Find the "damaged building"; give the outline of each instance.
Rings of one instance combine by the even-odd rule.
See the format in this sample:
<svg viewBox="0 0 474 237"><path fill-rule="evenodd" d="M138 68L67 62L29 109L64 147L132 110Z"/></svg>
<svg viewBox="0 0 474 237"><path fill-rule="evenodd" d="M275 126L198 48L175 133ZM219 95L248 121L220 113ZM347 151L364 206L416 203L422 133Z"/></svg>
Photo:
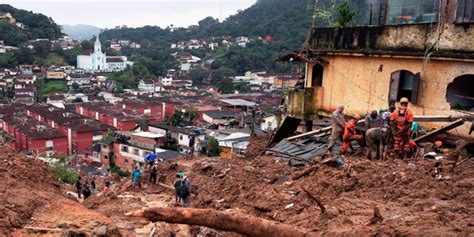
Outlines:
<svg viewBox="0 0 474 237"><path fill-rule="evenodd" d="M390 104L394 104L404 97L410 98L410 107L417 116L435 116L472 116L474 109L474 4L467 0L450 1L444 0L386 0L379 4L371 5L371 9L377 9L377 14L371 11L369 25L339 28L311 28L302 50L280 57L278 61L297 61L304 62L306 66L305 88L290 92L287 103L289 115L311 121L329 113L339 104L344 104L348 113L356 113L365 114L369 111L387 109ZM457 133L466 135L469 131L470 123L456 129ZM439 127L440 123L424 123L428 127Z"/></svg>

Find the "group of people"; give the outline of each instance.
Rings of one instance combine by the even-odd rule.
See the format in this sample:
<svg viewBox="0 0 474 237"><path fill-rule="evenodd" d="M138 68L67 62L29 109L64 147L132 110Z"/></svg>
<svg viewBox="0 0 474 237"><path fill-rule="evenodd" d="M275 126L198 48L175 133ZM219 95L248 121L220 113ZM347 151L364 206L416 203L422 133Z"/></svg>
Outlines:
<svg viewBox="0 0 474 237"><path fill-rule="evenodd" d="M189 207L190 203L191 187L191 183L185 174L181 172L176 175L176 179L174 183L175 193L175 203L179 206L180 202L183 207Z"/></svg>
<svg viewBox="0 0 474 237"><path fill-rule="evenodd" d="M380 114L375 110L365 117L365 126L367 130L376 128L380 130L379 142L385 143L388 145L393 145L393 153L396 158L410 157L413 150L413 143L410 139L411 131L414 120L413 112L408 108L409 100L403 97L400 101L400 105L397 109L393 104L389 108L387 112ZM363 135L356 133L356 125L361 118L359 114L352 115L353 118L348 121L345 120L343 105L339 105L336 110L331 114L332 131L328 148L328 152L333 155L333 149L338 139L342 138L343 145L336 155L336 160L339 166L343 165L342 161L337 157L345 155L348 150L352 145L352 141L356 141L361 146L365 146L365 140Z"/></svg>
<svg viewBox="0 0 474 237"><path fill-rule="evenodd" d="M175 195L175 200L176 204L180 204L184 207L189 207L190 203L191 187L191 183L188 178L185 174L181 172L177 174L176 179L174 183ZM149 170L149 182L152 184L156 184L158 175L158 168L156 162L158 156L154 153L149 153L144 159L147 166ZM132 190L136 190L137 185L140 190L141 188L141 183L142 173L139 167L135 166L133 171L131 175L132 183Z"/></svg>
<svg viewBox="0 0 474 237"><path fill-rule="evenodd" d="M205 139L200 139L197 144L198 148L199 155L203 156L207 156L208 154L208 147L209 145L207 139L203 138ZM193 136L189 139L189 143L188 145L190 149L189 152L190 155L193 156L195 151L194 149L196 144L195 139Z"/></svg>
<svg viewBox="0 0 474 237"><path fill-rule="evenodd" d="M158 175L158 169L156 164L157 158L157 154L153 152L148 154L144 157L144 159L146 166L149 170L149 182L152 184L156 184ZM138 166L135 166L131 174L132 184L132 190L136 190L137 185L140 190L142 188L141 184L142 172Z"/></svg>
<svg viewBox="0 0 474 237"><path fill-rule="evenodd" d="M91 195L96 193L96 181L94 177L92 178L90 182L89 182L86 180L82 181L82 179L80 175L76 180L75 185L79 200L81 198L81 194L84 200L90 197Z"/></svg>

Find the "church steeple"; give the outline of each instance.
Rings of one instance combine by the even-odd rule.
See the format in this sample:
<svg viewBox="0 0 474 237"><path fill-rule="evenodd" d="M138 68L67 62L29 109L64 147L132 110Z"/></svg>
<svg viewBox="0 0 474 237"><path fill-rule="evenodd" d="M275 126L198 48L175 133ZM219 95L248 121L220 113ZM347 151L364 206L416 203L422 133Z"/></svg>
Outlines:
<svg viewBox="0 0 474 237"><path fill-rule="evenodd" d="M102 53L100 40L99 39L99 33L96 38L96 40L94 44L94 52L98 53Z"/></svg>

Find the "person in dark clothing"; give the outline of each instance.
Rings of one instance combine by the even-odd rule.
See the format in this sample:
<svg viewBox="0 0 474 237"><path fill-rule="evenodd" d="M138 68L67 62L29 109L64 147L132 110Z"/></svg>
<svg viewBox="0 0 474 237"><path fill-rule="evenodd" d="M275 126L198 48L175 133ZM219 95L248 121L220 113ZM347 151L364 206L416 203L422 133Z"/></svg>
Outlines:
<svg viewBox="0 0 474 237"><path fill-rule="evenodd" d="M181 185L182 181L182 177L183 177L182 173L178 173L176 176L176 179L174 183L175 193L175 204L177 204L181 202L181 198L179 194L179 189Z"/></svg>
<svg viewBox="0 0 474 237"><path fill-rule="evenodd" d="M81 177L79 176L76 181L75 186L77 191L78 197L79 198L81 198L82 188Z"/></svg>
<svg viewBox="0 0 474 237"><path fill-rule="evenodd" d="M206 156L207 156L208 144L207 139L203 138L205 139L201 140L200 144L201 146L201 155Z"/></svg>
<svg viewBox="0 0 474 237"><path fill-rule="evenodd" d="M191 188L191 184L189 180L185 175L182 180L182 181L180 189L180 194L182 201L182 206L185 207L189 207L190 205L190 199L189 199L191 192L190 194Z"/></svg>
<svg viewBox="0 0 474 237"><path fill-rule="evenodd" d="M367 130L371 128L377 128L381 126L381 117L377 111L378 110L372 110L371 113L366 116L365 121L365 126Z"/></svg>
<svg viewBox="0 0 474 237"><path fill-rule="evenodd" d="M157 173L158 173L156 165L155 165L151 168L150 175L150 183L155 184L156 184L157 178Z"/></svg>
<svg viewBox="0 0 474 237"><path fill-rule="evenodd" d="M190 151L189 151L191 156L194 156L194 152L195 140L194 136L191 136L189 140L189 147Z"/></svg>
<svg viewBox="0 0 474 237"><path fill-rule="evenodd" d="M84 200L88 198L89 196L90 198L91 192L88 185L86 184L85 183L83 190L83 192Z"/></svg>
<svg viewBox="0 0 474 237"><path fill-rule="evenodd" d="M108 190L110 188L111 182L109 178L107 178L105 182L105 186Z"/></svg>
<svg viewBox="0 0 474 237"><path fill-rule="evenodd" d="M95 178L96 177L92 178L91 184L92 190L92 194L95 194L96 192L96 185Z"/></svg>

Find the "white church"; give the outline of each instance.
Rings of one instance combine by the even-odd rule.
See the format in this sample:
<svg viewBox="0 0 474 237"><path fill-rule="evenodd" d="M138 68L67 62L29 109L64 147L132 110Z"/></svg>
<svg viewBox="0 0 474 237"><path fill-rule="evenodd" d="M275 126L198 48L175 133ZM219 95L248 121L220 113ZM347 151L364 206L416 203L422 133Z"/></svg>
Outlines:
<svg viewBox="0 0 474 237"><path fill-rule="evenodd" d="M83 69L87 72L97 72L99 71L104 72L121 71L125 70L128 65L133 65L133 62L129 62L126 56L106 56L106 53L102 53L101 44L98 35L94 44L94 51L88 55L77 55L77 69Z"/></svg>

